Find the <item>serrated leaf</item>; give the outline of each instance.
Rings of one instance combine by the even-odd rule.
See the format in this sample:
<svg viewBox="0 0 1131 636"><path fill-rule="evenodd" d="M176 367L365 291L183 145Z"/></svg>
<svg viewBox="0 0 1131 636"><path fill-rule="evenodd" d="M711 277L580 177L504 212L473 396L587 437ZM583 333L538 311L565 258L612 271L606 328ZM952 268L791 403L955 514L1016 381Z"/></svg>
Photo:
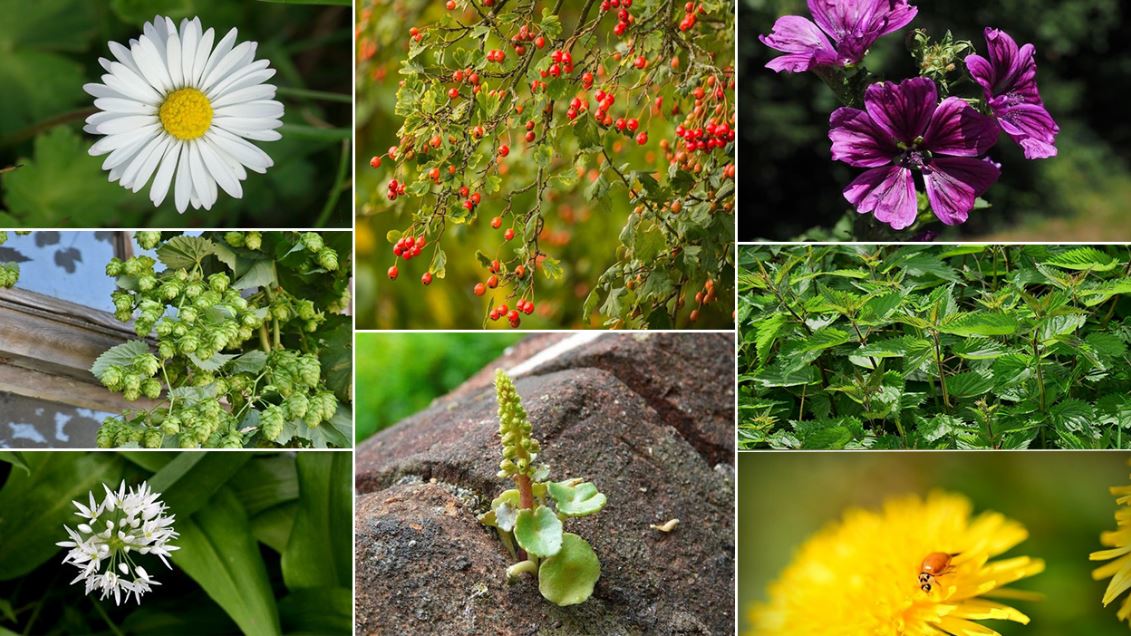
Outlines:
<svg viewBox="0 0 1131 636"><path fill-rule="evenodd" d="M235 354L230 354L216 353L207 360L202 360L194 353L188 355L193 364L202 370L208 372L214 372L219 370L226 364L238 356Z"/></svg>
<svg viewBox="0 0 1131 636"><path fill-rule="evenodd" d="M947 377L945 381L949 394L954 397L973 397L988 392L994 388L994 378L989 372L969 371Z"/></svg>
<svg viewBox="0 0 1131 636"><path fill-rule="evenodd" d="M895 357L901 357L914 354L931 348L930 342L924 339L907 336L873 342L861 347L852 353L856 356L876 358Z"/></svg>
<svg viewBox="0 0 1131 636"><path fill-rule="evenodd" d="M129 367L138 356L150 353L149 345L145 341L139 340L133 340L113 347L104 352L96 359L91 368L91 373L99 379L109 367L114 366Z"/></svg>
<svg viewBox="0 0 1131 636"><path fill-rule="evenodd" d="M263 260L240 261L240 268L236 272L238 277L232 285L233 288L241 290L272 286L278 282L277 277L275 260L261 259Z"/></svg>
<svg viewBox="0 0 1131 636"><path fill-rule="evenodd" d="M976 311L974 312L952 314L937 327L940 332L960 336L1002 336L1015 334L1020 325L1012 314L984 311Z"/></svg>
<svg viewBox="0 0 1131 636"><path fill-rule="evenodd" d="M1092 247L1077 247L1058 254L1044 261L1043 264L1070 270L1109 271L1120 266L1119 260L1104 252Z"/></svg>
<svg viewBox="0 0 1131 636"><path fill-rule="evenodd" d="M788 322L788 316L783 313L774 313L754 323L755 333L755 345L760 363L764 365L769 361L773 346L783 327Z"/></svg>
<svg viewBox="0 0 1131 636"><path fill-rule="evenodd" d="M197 236L185 236L181 235L168 240L157 249L158 259L170 269L190 269L198 265L206 258L215 253L215 246L211 240Z"/></svg>
<svg viewBox="0 0 1131 636"><path fill-rule="evenodd" d="M561 279L563 275L563 271L558 260L550 256L545 256L541 263L541 267L544 274L551 280L556 280Z"/></svg>
<svg viewBox="0 0 1131 636"><path fill-rule="evenodd" d="M258 374L265 367L267 359L267 355L264 351L258 350L254 350L238 356L232 363L229 371L234 374L246 373L247 374Z"/></svg>
<svg viewBox="0 0 1131 636"><path fill-rule="evenodd" d="M960 357L965 359L972 360L993 359L1004 355L1011 350L997 341L987 338L972 337L963 340L957 343L951 348L951 352Z"/></svg>
<svg viewBox="0 0 1131 636"><path fill-rule="evenodd" d="M819 351L837 346L850 341L852 336L846 331L831 327L827 327L814 333L803 341L800 351L810 352Z"/></svg>
<svg viewBox="0 0 1131 636"><path fill-rule="evenodd" d="M1095 418L1095 414L1091 405L1079 399L1070 398L1062 401L1050 407L1049 412L1050 418L1056 428L1078 433L1089 430Z"/></svg>

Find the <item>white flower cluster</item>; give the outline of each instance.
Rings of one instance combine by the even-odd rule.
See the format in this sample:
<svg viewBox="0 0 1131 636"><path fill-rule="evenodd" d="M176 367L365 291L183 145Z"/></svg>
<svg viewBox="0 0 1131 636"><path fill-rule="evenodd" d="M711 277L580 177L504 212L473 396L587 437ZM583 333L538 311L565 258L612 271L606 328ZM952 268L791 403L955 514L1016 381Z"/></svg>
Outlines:
<svg viewBox="0 0 1131 636"><path fill-rule="evenodd" d="M146 482L127 490L124 480L116 492L104 486L107 498L96 504L93 492L89 493L89 505L73 502L84 522L77 525L77 530L64 526L71 540L56 543L62 547L70 548L63 561L79 568L81 573L70 583L85 581L85 594L99 589L102 600L113 594L116 604L120 604L123 591L127 601L131 592L139 603L142 595L151 591L158 582L150 577L146 570L132 560L130 553L157 555L171 569L166 557L179 548L168 543L179 536L172 526L175 516L165 514L167 507L159 498L160 494L151 491Z"/></svg>

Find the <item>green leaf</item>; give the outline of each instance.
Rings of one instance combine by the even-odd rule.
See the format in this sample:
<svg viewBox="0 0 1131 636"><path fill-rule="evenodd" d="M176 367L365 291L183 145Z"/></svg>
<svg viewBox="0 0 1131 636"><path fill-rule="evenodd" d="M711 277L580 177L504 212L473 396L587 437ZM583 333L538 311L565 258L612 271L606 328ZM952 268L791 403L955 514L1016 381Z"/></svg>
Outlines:
<svg viewBox="0 0 1131 636"><path fill-rule="evenodd" d="M113 347L104 352L96 359L91 368L91 373L96 377L100 378L110 366L129 367L138 356L150 353L148 344L141 340L133 340Z"/></svg>
<svg viewBox="0 0 1131 636"><path fill-rule="evenodd" d="M994 388L994 378L987 372L969 371L947 377L945 381L949 394L954 397L972 397L986 393Z"/></svg>
<svg viewBox="0 0 1131 636"><path fill-rule="evenodd" d="M549 7L543 8L542 19L540 25L541 33L551 42L560 37L562 32L562 25L560 19L557 14L552 11Z"/></svg>
<svg viewBox="0 0 1131 636"><path fill-rule="evenodd" d="M558 512L566 517L579 517L594 514L600 511L606 505L606 496L598 491L595 485L589 482L585 482L574 485L574 480L559 482L548 483L548 492L555 501Z"/></svg>
<svg viewBox="0 0 1131 636"><path fill-rule="evenodd" d="M283 577L289 589L343 586L352 586L352 460L349 452L306 452L298 454L299 505L290 539L282 556Z"/></svg>
<svg viewBox="0 0 1131 636"><path fill-rule="evenodd" d="M1114 296L1131 293L1131 278L1122 278L1105 282L1095 287L1078 290L1079 295L1086 306L1094 306L1105 302Z"/></svg>
<svg viewBox="0 0 1131 636"><path fill-rule="evenodd" d="M847 342L851 339L851 335L847 332L836 328L826 327L817 331L803 341L800 351L810 352L819 351L837 346Z"/></svg>
<svg viewBox="0 0 1131 636"><path fill-rule="evenodd" d="M0 552L0 581L13 579L28 573L60 551L54 542L66 539L64 524L75 525L83 520L75 515L73 500L87 501L87 492L93 492L98 499L104 496L102 484L116 488L123 474L125 465L122 459L110 453L33 452L23 454L30 472L12 470L0 493L0 535L3 539L3 548Z"/></svg>
<svg viewBox="0 0 1131 636"><path fill-rule="evenodd" d="M167 241L157 249L157 258L170 269L190 269L200 264L206 258L215 253L215 247L211 240L197 236L185 236L181 235Z"/></svg>
<svg viewBox="0 0 1131 636"><path fill-rule="evenodd" d="M1057 403L1049 408L1049 416L1054 425L1059 429L1078 433L1089 430L1096 418L1093 407L1089 404L1078 399L1070 398Z"/></svg>
<svg viewBox="0 0 1131 636"><path fill-rule="evenodd" d="M591 596L595 584L600 576L600 562L588 542L573 533L563 533L561 539L561 549L553 556L544 560L539 567L539 590L544 598L560 606L576 605L583 602Z"/></svg>
<svg viewBox="0 0 1131 636"><path fill-rule="evenodd" d="M972 360L991 359L999 357L1007 353L1011 350L997 341L987 338L972 337L961 341L957 343L951 348L951 352L962 358Z"/></svg>
<svg viewBox="0 0 1131 636"><path fill-rule="evenodd" d="M292 636L300 634L320 635L337 634L347 635L353 633L353 591L351 587L321 587L295 590L278 601L278 608L284 634Z"/></svg>
<svg viewBox="0 0 1131 636"><path fill-rule="evenodd" d="M186 17L191 17L194 9L194 0L112 0L111 7L121 20L129 24L139 25L152 19L154 15L169 16L175 20Z"/></svg>
<svg viewBox="0 0 1131 636"><path fill-rule="evenodd" d="M853 352L853 356L876 358L901 357L916 354L931 348L930 342L924 339L906 336L884 340L876 341L864 346Z"/></svg>
<svg viewBox="0 0 1131 636"><path fill-rule="evenodd" d="M961 336L1000 336L1011 335L1017 332L1019 325L1014 315L1002 313L985 311L977 311L973 312L952 314L939 325L938 330L943 333Z"/></svg>
<svg viewBox="0 0 1131 636"><path fill-rule="evenodd" d="M0 451L0 461L1 461L11 464L13 467L21 469L30 475L30 469L23 457L23 453L19 451Z"/></svg>
<svg viewBox="0 0 1131 636"><path fill-rule="evenodd" d="M246 512L230 489L222 489L191 518L177 517L177 529L181 536L177 543L180 549L172 554L173 562L200 585L209 596L226 611L244 633L253 636L273 636L280 633L279 619L274 595L257 543L251 533Z"/></svg>
<svg viewBox="0 0 1131 636"><path fill-rule="evenodd" d="M277 275L275 261L267 259L247 261L242 260L238 262L239 267L236 271L237 278L232 287L239 290L252 289L260 287L267 287L277 284Z"/></svg>
<svg viewBox="0 0 1131 636"><path fill-rule="evenodd" d="M558 553L562 546L562 526L561 522L551 509L545 506L539 505L534 510L524 509L519 511L515 524L514 532L515 538L520 546L531 555L544 558Z"/></svg>
<svg viewBox="0 0 1131 636"><path fill-rule="evenodd" d="M203 360L194 353L188 355L189 359L200 369L207 372L213 372L217 371L223 367L229 362L236 358L237 354L225 354L217 352L206 360Z"/></svg>
<svg viewBox="0 0 1131 636"><path fill-rule="evenodd" d="M149 479L149 485L156 492L162 493L162 498L172 511L180 517L186 517L194 513L207 503L213 496L251 457L246 453L188 452L179 454Z"/></svg>
<svg viewBox="0 0 1131 636"><path fill-rule="evenodd" d="M1047 260L1043 261L1043 264L1070 270L1109 271L1120 266L1119 260L1104 252L1092 247L1077 247L1058 254Z"/></svg>
<svg viewBox="0 0 1131 636"><path fill-rule="evenodd" d="M549 280L558 280L562 278L563 272L560 263L557 259L547 255L543 260L541 264L542 271Z"/></svg>
<svg viewBox="0 0 1131 636"><path fill-rule="evenodd" d="M309 5L335 5L348 6L352 4L352 0L259 0L265 2L286 4Z"/></svg>
<svg viewBox="0 0 1131 636"><path fill-rule="evenodd" d="M773 345L780 335L782 328L788 321L788 315L779 312L771 314L764 318L754 322L755 332L755 345L759 360L764 365L769 361Z"/></svg>
<svg viewBox="0 0 1131 636"><path fill-rule="evenodd" d="M253 350L238 356L233 360L229 368L229 372L233 374L258 374L264 369L267 359L267 353L261 350Z"/></svg>
<svg viewBox="0 0 1131 636"><path fill-rule="evenodd" d="M63 51L78 52L86 50L96 29L96 5L82 0L56 0L40 3L29 3L22 0L0 0L0 51L0 86L4 86L4 96L0 103L0 136L4 136L19 128L64 112L70 108L91 99L81 89L84 74L82 64L58 54ZM90 210L87 214L98 215L100 210ZM103 160L90 158L97 165Z"/></svg>
<svg viewBox="0 0 1131 636"><path fill-rule="evenodd" d="M245 463L228 483L250 516L254 516L273 507L297 500L299 491L296 463L294 456L280 453L274 453L269 455L257 456Z"/></svg>
<svg viewBox="0 0 1131 636"><path fill-rule="evenodd" d="M60 126L35 138L33 159L21 159L19 168L2 176L7 209L23 223L43 227L102 227L118 218L113 211L130 196L128 191L109 181L101 169L102 158L88 156L88 146L69 128ZM3 78L5 60L9 60L9 53L0 54L0 86L11 87ZM50 70L34 78L36 82L51 83L58 72ZM14 99L9 91L0 104L10 104ZM81 78L76 78L75 87L81 86Z"/></svg>
<svg viewBox="0 0 1131 636"><path fill-rule="evenodd" d="M806 366L795 369L789 369L776 364L766 368L751 377L754 382L766 387L782 387L797 386L815 383L818 381L818 371L812 366Z"/></svg>

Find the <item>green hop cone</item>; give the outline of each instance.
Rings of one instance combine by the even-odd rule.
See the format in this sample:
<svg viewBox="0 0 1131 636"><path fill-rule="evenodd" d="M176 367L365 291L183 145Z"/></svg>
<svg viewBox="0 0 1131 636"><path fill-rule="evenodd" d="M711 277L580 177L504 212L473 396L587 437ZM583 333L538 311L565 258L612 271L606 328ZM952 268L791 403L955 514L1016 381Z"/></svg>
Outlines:
<svg viewBox="0 0 1131 636"><path fill-rule="evenodd" d="M121 387L124 377L123 371L121 367L115 365L107 368L99 378L103 385L109 389L116 390Z"/></svg>
<svg viewBox="0 0 1131 636"><path fill-rule="evenodd" d="M156 399L160 397L162 387L161 382L154 378L149 378L142 383L141 391L144 396L150 399Z"/></svg>
<svg viewBox="0 0 1131 636"><path fill-rule="evenodd" d="M180 431L180 418L176 416L168 416L161 424L161 432L169 436L177 435Z"/></svg>
<svg viewBox="0 0 1131 636"><path fill-rule="evenodd" d="M213 291L221 293L227 290L230 285L230 279L224 272L218 272L220 273L213 274L208 277L209 286Z"/></svg>
<svg viewBox="0 0 1131 636"><path fill-rule="evenodd" d="M121 276L124 270L123 262L115 257L109 261L105 267L105 272L108 277L116 277Z"/></svg>
<svg viewBox="0 0 1131 636"><path fill-rule="evenodd" d="M311 405L311 401L303 394L296 394L288 398L285 403L286 409L290 419L301 419L306 415Z"/></svg>
<svg viewBox="0 0 1131 636"><path fill-rule="evenodd" d="M260 232L246 232L244 239L244 243L247 248L251 250L259 250L262 245L262 236Z"/></svg>
<svg viewBox="0 0 1131 636"><path fill-rule="evenodd" d="M325 247L319 251L317 256L318 262L323 268L329 271L336 271L339 267L338 253L331 248Z"/></svg>
<svg viewBox="0 0 1131 636"><path fill-rule="evenodd" d="M158 448L162 446L164 435L161 430L151 428L145 430L142 439L142 446L149 449Z"/></svg>
<svg viewBox="0 0 1131 636"><path fill-rule="evenodd" d="M312 232L306 232L301 237L301 241L305 248L311 252L318 252L323 249L325 243L319 234Z"/></svg>
<svg viewBox="0 0 1131 636"><path fill-rule="evenodd" d="M156 231L140 231L135 233L135 240L137 241L138 245L147 250L154 249L160 241L161 237L161 233Z"/></svg>
<svg viewBox="0 0 1131 636"><path fill-rule="evenodd" d="M229 246L237 248L244 246L245 242L244 234L240 232L230 231L225 234L224 239Z"/></svg>
<svg viewBox="0 0 1131 636"><path fill-rule="evenodd" d="M312 320L316 314L316 309L313 302L308 299L303 299L298 302L296 311L299 317L304 320Z"/></svg>
<svg viewBox="0 0 1131 636"><path fill-rule="evenodd" d="M147 377L151 377L157 373L160 368L160 364L157 358L151 354L148 353L137 356L133 361L133 367Z"/></svg>
<svg viewBox="0 0 1131 636"><path fill-rule="evenodd" d="M234 449L243 448L243 439L241 434L237 431L232 431L223 436L219 447L223 448Z"/></svg>

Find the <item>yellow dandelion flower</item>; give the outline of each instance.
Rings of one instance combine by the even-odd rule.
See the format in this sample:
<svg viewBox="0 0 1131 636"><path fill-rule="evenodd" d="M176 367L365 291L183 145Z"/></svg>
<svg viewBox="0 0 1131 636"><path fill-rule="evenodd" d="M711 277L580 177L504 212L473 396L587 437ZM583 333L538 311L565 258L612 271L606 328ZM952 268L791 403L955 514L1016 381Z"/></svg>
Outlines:
<svg viewBox="0 0 1131 636"><path fill-rule="evenodd" d="M1131 587L1131 504L1131 485L1110 487L1110 492L1123 507L1116 511L1115 516L1118 526L1116 530L1101 533L1101 543L1111 549L1097 551L1090 554L1090 560L1097 561L1114 560L1094 570L1092 574L1095 581L1111 577L1103 599L1103 606L1107 606ZM1119 619L1131 621L1131 595L1123 600L1117 615Z"/></svg>
<svg viewBox="0 0 1131 636"><path fill-rule="evenodd" d="M769 588L769 601L750 610L751 636L882 636L997 635L996 631L974 621L997 619L1027 624L1030 618L1013 608L986 598L1033 598L1031 594L1001 588L1016 581L1042 572L1044 561L1024 556L990 561L1026 540L1028 532L1021 524L989 511L972 518L972 504L963 496L937 492L926 497L908 496L888 499L880 512L851 508L838 523L831 524L805 542L781 576Z"/></svg>

